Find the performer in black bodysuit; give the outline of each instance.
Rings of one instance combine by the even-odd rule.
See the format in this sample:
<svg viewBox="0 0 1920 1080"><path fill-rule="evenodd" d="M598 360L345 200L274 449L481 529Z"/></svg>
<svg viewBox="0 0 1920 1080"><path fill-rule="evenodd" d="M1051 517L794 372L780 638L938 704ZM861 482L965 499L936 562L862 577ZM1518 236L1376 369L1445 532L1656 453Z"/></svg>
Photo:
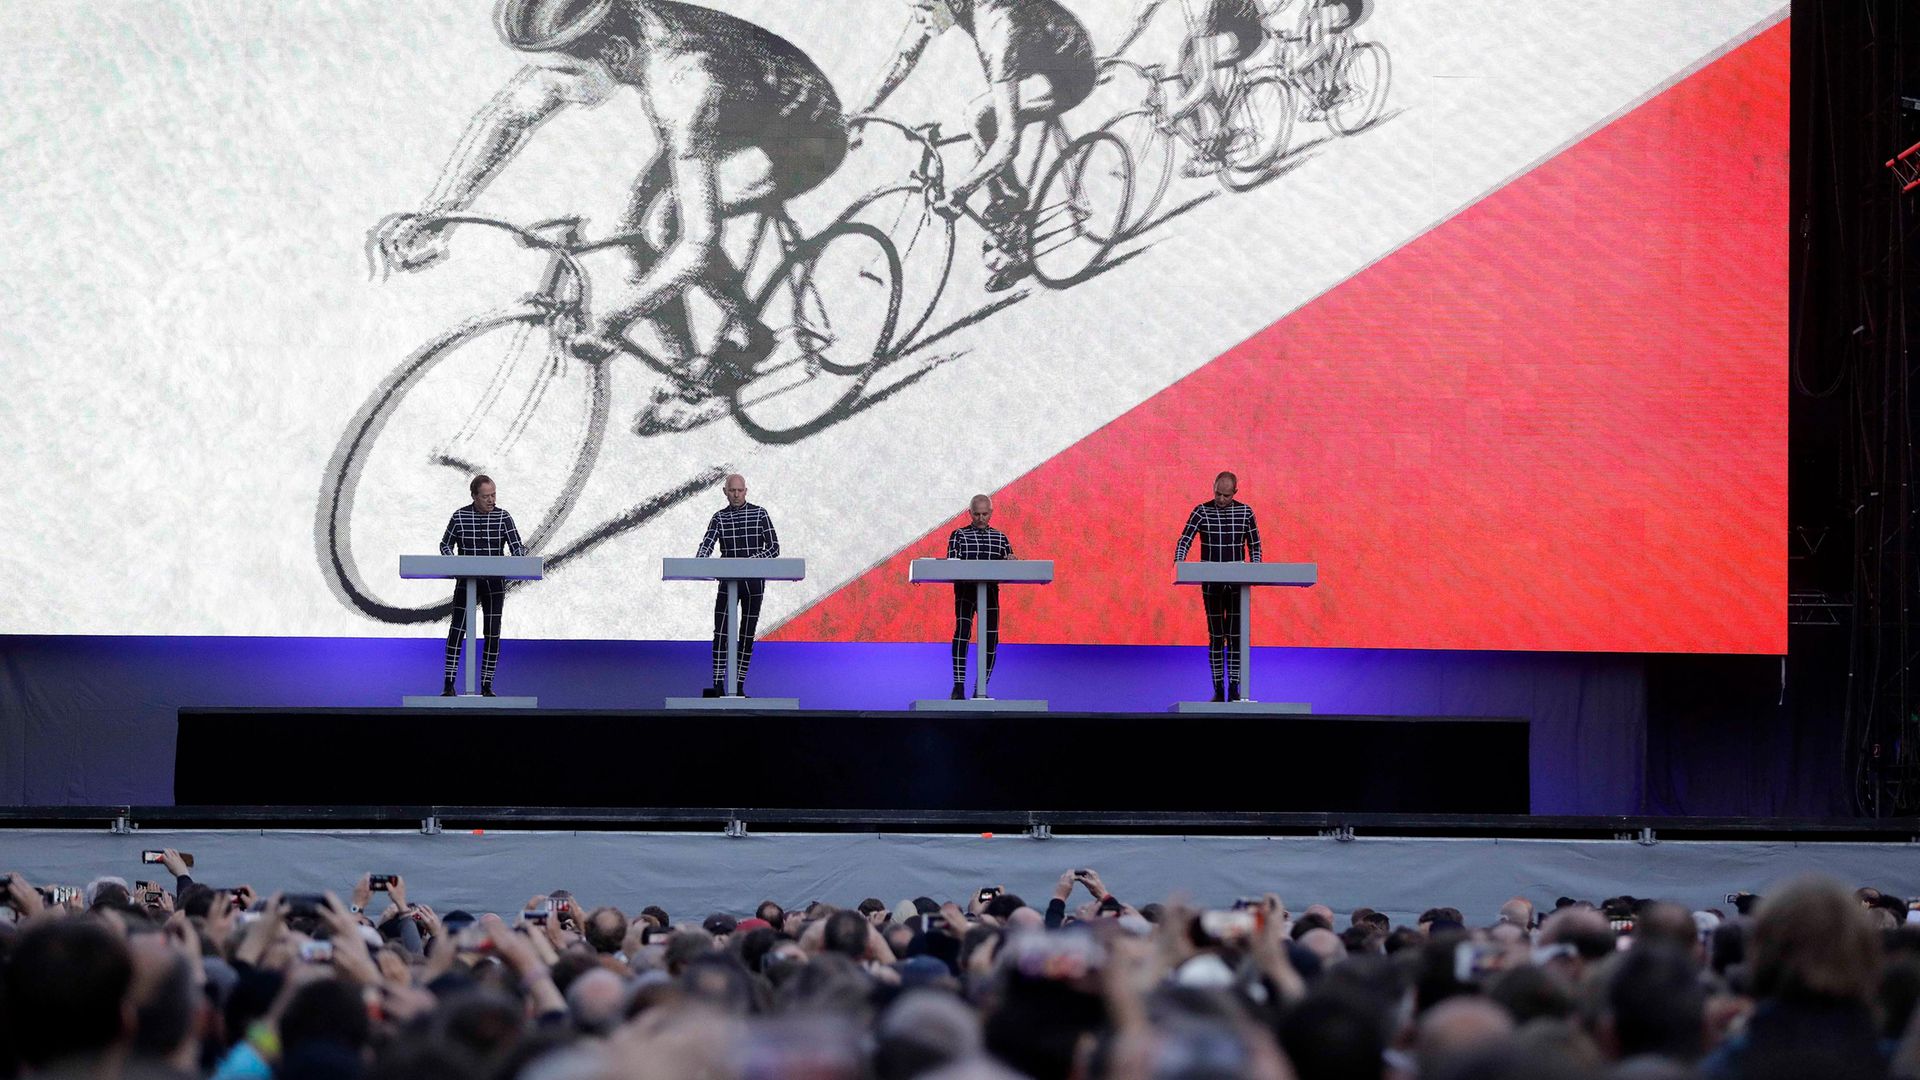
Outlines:
<svg viewBox="0 0 1920 1080"><path fill-rule="evenodd" d="M746 501L747 486L742 474L728 475L722 487L729 505L713 515L695 555L703 559L713 554L717 544L721 558L775 558L780 554L779 540L766 509ZM753 649L755 632L765 589L765 579L746 579L737 583L740 609L738 679L736 692L745 697L744 687ZM723 581L718 587L714 612L714 635L712 649L714 687L702 692L705 697L724 696L727 642L727 587Z"/></svg>
<svg viewBox="0 0 1920 1080"><path fill-rule="evenodd" d="M964 699L968 644L976 614L980 617L982 662L988 681L992 677L999 632L998 583L988 584L986 592L986 611L976 613L977 585L957 581L954 586L955 606L955 626L952 642L952 700ZM949 537L946 557L950 559L979 559L1008 560L1014 557L1006 534L989 526L993 504L987 495L975 495L970 504L971 523L953 531Z"/></svg>
<svg viewBox="0 0 1920 1080"><path fill-rule="evenodd" d="M1201 537L1201 561L1262 561L1262 548L1253 510L1235 499L1238 478L1231 472L1221 472L1216 478L1213 499L1195 506L1180 536L1175 553L1175 563L1184 561L1195 536ZM1239 655L1242 631L1236 586L1205 584L1201 587L1208 628L1209 656L1215 701L1241 700Z"/></svg>
<svg viewBox="0 0 1920 1080"><path fill-rule="evenodd" d="M469 483L473 502L456 510L449 520L438 547L441 555L523 555L527 553L511 514L497 506L497 488L489 476L478 475ZM482 695L495 696L492 687L498 654L505 589L505 582L498 578L478 578L477 597L483 616L482 633L485 643L481 675ZM445 653L443 696L453 696L467 617L464 580L455 581L454 610Z"/></svg>

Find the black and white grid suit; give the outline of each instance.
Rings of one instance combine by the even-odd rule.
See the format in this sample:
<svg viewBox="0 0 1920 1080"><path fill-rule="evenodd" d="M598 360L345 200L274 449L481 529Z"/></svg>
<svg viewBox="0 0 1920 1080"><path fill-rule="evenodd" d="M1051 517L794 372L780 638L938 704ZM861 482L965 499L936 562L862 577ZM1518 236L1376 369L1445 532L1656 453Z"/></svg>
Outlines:
<svg viewBox="0 0 1920 1080"><path fill-rule="evenodd" d="M467 504L456 510L448 522L439 545L441 555L526 555L526 550L510 512L498 507L484 513ZM475 580L478 603L482 614L482 634L485 642L480 681L489 687L493 681L499 649L505 582L498 578L479 578ZM465 580L455 580L453 601L454 608L445 657L444 678L450 684L456 677L462 642L466 632Z"/></svg>
<svg viewBox="0 0 1920 1080"><path fill-rule="evenodd" d="M1210 500L1195 506L1182 532L1175 551L1175 563L1185 560L1196 536L1200 541L1200 561L1212 562L1262 561L1261 543L1253 510L1235 499L1222 508ZM1211 676L1216 684L1240 681L1239 653L1242 631L1236 585L1203 584L1201 590L1207 622Z"/></svg>
<svg viewBox="0 0 1920 1080"><path fill-rule="evenodd" d="M695 557L710 557L717 547L721 558L776 558L780 552L779 541L770 517L764 509L752 503L745 503L737 508L728 506L713 514ZM756 627L765 588L765 579L746 579L738 582L738 601L740 605L738 679L744 684L752 654ZM727 586L722 581L718 586L714 610L714 630L712 657L715 686L723 686L725 678L727 637Z"/></svg>
<svg viewBox="0 0 1920 1080"><path fill-rule="evenodd" d="M970 525L952 531L948 540L946 557L950 559L985 560L1009 560L1014 558L1007 535L991 527ZM952 672L955 685L964 685L968 642L971 637L978 599L976 583L954 583L955 628L952 639ZM986 586L986 611L980 614L981 624L982 661L987 678L992 679L999 632L999 584L991 583Z"/></svg>

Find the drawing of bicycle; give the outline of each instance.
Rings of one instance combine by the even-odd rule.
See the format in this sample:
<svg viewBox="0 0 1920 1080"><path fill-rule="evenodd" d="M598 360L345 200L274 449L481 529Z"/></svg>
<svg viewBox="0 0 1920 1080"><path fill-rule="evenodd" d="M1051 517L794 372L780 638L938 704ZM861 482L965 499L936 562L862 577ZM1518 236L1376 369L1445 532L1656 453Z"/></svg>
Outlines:
<svg viewBox="0 0 1920 1080"><path fill-rule="evenodd" d="M729 417L757 441L787 444L848 416L893 340L901 302L900 259L888 237L872 225L844 220L806 238L782 208L751 214L735 296L763 334L757 349L716 351L702 364L675 363L621 336L612 352L575 349L593 323L590 278L579 259L647 242L637 232L584 241L581 218L563 218L526 226L464 212L419 221L422 227L440 230L499 230L546 259L536 290L503 309L478 315L421 345L388 373L347 424L322 478L315 530L319 561L333 591L351 607L384 622L421 623L444 617L447 601L415 607L394 599L393 558L430 540L420 528L438 529L449 492L465 492L466 478L483 471L501 478L504 504L514 509L529 551L541 555L570 515L602 449L611 407L610 371L621 358L636 359L664 377L677 393L713 403L713 418Z"/></svg>

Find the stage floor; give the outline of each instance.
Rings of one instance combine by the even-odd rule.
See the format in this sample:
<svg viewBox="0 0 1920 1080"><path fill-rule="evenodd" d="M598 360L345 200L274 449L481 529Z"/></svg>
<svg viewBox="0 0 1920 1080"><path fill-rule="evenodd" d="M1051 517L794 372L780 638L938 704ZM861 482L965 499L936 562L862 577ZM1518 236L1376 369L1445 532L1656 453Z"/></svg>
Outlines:
<svg viewBox="0 0 1920 1080"><path fill-rule="evenodd" d="M585 807L773 807L840 811L1345 812L1432 814L1525 814L1529 807L1529 725L1523 720L1496 718L1357 716L1268 717L1094 713L966 714L871 712L488 711L183 708L179 712L174 790L176 805L277 807L414 805Z"/></svg>

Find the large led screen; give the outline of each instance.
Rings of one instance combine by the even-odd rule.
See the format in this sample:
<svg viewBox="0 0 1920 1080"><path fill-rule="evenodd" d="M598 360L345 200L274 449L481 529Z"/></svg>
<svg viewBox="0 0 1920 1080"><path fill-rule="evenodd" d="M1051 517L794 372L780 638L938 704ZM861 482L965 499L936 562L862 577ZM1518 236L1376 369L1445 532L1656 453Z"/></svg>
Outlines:
<svg viewBox="0 0 1920 1080"><path fill-rule="evenodd" d="M715 0L704 6L648 0L27 1L0 62L0 230L5 633L395 636L424 633L449 610L447 583L400 580L398 556L433 552L473 473L488 473L547 576L512 587L505 632L543 638L697 638L709 632L710 587L661 581L661 557L693 554L729 473L741 473L808 577L768 588L763 634L805 640L934 640L947 634L951 596L907 582L907 560L940 553L974 493L988 493L1018 556L1056 560L1057 583L1007 592L1007 640L1126 644L1204 641L1199 597L1172 584L1172 552L1188 513L1227 469L1257 516L1266 560L1318 563L1318 585L1260 597L1252 639L1259 645L1782 653L1785 643L1788 32L1785 0L1249 0Z"/></svg>

